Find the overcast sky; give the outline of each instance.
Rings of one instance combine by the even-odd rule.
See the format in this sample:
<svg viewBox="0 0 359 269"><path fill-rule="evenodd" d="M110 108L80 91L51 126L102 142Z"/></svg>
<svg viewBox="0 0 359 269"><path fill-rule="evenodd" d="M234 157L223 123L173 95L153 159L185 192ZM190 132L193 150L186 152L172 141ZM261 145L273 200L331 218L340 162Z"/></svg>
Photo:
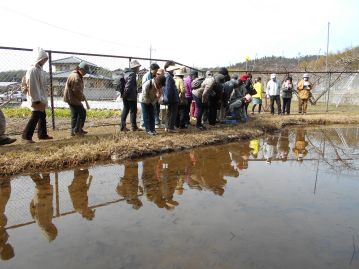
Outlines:
<svg viewBox="0 0 359 269"><path fill-rule="evenodd" d="M149 57L149 48L151 43L153 48L152 57L170 59L192 66L203 67L227 65L244 61L246 56L257 58L274 55L279 56L293 57L326 52L327 25L330 21L330 51L334 52L359 45L359 0L331 0L327 1L303 0L299 1L281 0L259 0L243 1L239 0L199 1L192 0L172 1L159 0L155 1L137 0L123 1L105 0L97 1L67 0L58 1L32 0L2 0L0 4L1 46L9 46L31 48L39 46L45 49Z"/></svg>

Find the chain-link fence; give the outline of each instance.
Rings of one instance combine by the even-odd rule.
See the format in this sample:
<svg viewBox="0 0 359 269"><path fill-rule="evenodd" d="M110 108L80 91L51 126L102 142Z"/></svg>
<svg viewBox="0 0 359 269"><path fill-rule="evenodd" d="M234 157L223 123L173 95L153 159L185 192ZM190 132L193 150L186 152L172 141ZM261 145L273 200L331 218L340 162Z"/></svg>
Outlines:
<svg viewBox="0 0 359 269"><path fill-rule="evenodd" d="M86 61L92 72L84 77L85 88L84 92L92 110L103 112L88 116L88 126L119 125L119 112L122 108L122 101L113 82L129 64L130 60L138 60L142 66L139 75L139 81L144 73L148 71L151 63L156 62L162 69L166 60L126 56L96 54L73 52L54 51L48 50L49 58L43 69L47 73L49 90L49 101L50 107L47 114L54 129L67 129L70 125L70 115L67 104L63 100L63 93L66 80L69 75L81 61ZM7 118L7 134L19 134L25 125L30 113L28 109L18 109L27 106L26 97L21 91L21 80L27 70L34 62L34 56L31 49L0 47L0 106L3 110ZM359 79L358 72L332 72L307 72L315 86L313 91L312 103L317 105L310 108L311 112L340 111L354 111L359 103ZM260 76L264 85L268 82L271 73L276 73L279 80L283 82L289 71L268 71L252 71L253 80ZM289 72L293 79L295 87L305 72ZM245 72L244 70L230 71L231 76L236 73L239 75ZM187 72L194 68L178 63L176 63L187 67ZM204 70L198 70L200 75L204 75ZM297 102L295 94L292 102Z"/></svg>
<svg viewBox="0 0 359 269"><path fill-rule="evenodd" d="M55 51L47 50L49 58L43 68L46 73L49 90L49 100L50 110L47 117L52 117L52 122L53 128L60 129L68 128L70 120L67 113L56 113L55 110L68 109L68 104L63 101L63 93L66 81L71 72L76 68L81 61L86 61L91 70L91 74L86 74L84 78L84 93L91 109L104 110L113 110L117 111L122 109L122 101L113 82L129 65L132 60L140 61L141 67L138 77L138 83L140 83L142 76L149 70L150 64L156 62L162 68L167 60L163 59L154 59L139 57L71 52ZM26 96L21 91L21 79L26 74L26 70L33 64L35 58L31 49L0 47L0 106L4 108L14 108L27 107ZM8 133L16 133L24 127L27 115L30 111L19 110L20 113L11 112L7 113L5 109L5 113L10 119L8 125ZM91 126L119 124L119 114L113 113L105 113L97 119L92 119ZM186 67L188 74L193 68L177 62L176 64ZM15 117L20 115L24 117L17 118L15 121L11 121L11 116Z"/></svg>

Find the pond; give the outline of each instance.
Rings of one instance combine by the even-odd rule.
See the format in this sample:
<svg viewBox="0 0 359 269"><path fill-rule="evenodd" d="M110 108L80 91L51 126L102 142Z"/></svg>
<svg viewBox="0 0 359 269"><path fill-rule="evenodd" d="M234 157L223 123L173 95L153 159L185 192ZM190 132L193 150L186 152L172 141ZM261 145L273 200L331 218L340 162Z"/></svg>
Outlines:
<svg viewBox="0 0 359 269"><path fill-rule="evenodd" d="M358 268L359 261L359 128L337 128L286 129L277 134L269 134L259 139L198 149L119 164L115 164L48 173L36 173L11 179L2 179L0 186L0 269L15 268L68 268L237 268Z"/></svg>

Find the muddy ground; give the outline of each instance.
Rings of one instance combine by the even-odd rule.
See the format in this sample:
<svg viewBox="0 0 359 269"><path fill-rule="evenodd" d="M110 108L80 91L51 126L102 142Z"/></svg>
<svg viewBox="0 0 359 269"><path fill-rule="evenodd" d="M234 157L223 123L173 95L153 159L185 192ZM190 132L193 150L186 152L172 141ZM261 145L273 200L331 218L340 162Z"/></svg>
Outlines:
<svg viewBox="0 0 359 269"><path fill-rule="evenodd" d="M273 132L289 126L304 126L338 124L359 124L359 113L329 113L302 116L298 115L284 116L257 115L251 116L251 120L247 124L227 125L220 125L209 128L205 131L198 131L193 127L175 134L165 133L163 129L158 129L158 136L148 136L142 131L123 133L119 131L119 126L95 127L88 127L89 134L84 137L70 137L67 130L49 131L55 139L51 141L37 141L33 144L24 144L19 136L15 136L19 140L14 144L0 147L0 176L8 176L42 170L55 170L110 161L119 162L128 159L134 159L146 156L151 156L169 152L178 151L202 146L228 143L260 136L267 132Z"/></svg>

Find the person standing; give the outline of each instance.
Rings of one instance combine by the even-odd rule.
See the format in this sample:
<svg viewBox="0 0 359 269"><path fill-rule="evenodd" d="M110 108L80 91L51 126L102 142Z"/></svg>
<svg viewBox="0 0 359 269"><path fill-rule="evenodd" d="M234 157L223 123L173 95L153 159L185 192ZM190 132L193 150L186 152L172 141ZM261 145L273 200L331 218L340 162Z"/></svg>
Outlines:
<svg viewBox="0 0 359 269"><path fill-rule="evenodd" d="M271 114L274 115L274 103L275 101L277 105L278 115L281 115L281 107L280 94L280 90L281 86L279 81L277 80L276 75L277 74L271 74L270 79L267 84L266 93L268 98L269 97L270 98L270 102Z"/></svg>
<svg viewBox="0 0 359 269"><path fill-rule="evenodd" d="M208 104L208 98L211 93L213 93L212 88L214 87L215 81L212 71L208 70L206 73L206 77L199 87L192 92L194 100L195 100L196 104L196 128L200 130L204 130L206 129L204 125L202 123L202 118L205 106Z"/></svg>
<svg viewBox="0 0 359 269"><path fill-rule="evenodd" d="M281 92L283 104L282 107L282 114L285 115L285 114L289 115L290 113L291 101L292 97L293 89L292 77L288 76L285 82L283 83Z"/></svg>
<svg viewBox="0 0 359 269"><path fill-rule="evenodd" d="M142 91L140 95L139 100L141 104L141 109L143 117L144 123L145 132L150 135L156 135L155 126L155 105L158 101L158 100L162 93L162 89L165 85L166 80L164 75L159 75L154 78L145 82L142 86Z"/></svg>
<svg viewBox="0 0 359 269"><path fill-rule="evenodd" d="M150 66L150 70L142 76L142 89L145 82L152 79L156 77L157 73L160 68L158 64L156 63L152 63ZM160 124L159 114L160 110L160 106L158 102L158 100L154 105L155 123L157 127L158 128ZM140 125L143 129L145 127L144 123L142 109L141 112L141 116Z"/></svg>
<svg viewBox="0 0 359 269"><path fill-rule="evenodd" d="M3 145L15 143L16 139L12 138L9 137L5 135L6 126L6 122L5 117L1 109L0 110L0 146Z"/></svg>
<svg viewBox="0 0 359 269"><path fill-rule="evenodd" d="M175 125L178 111L179 97L178 88L177 90L173 76L174 76L173 72L181 68L180 66L172 65L168 66L165 66L165 75L166 81L163 93L163 98L164 102L168 107L166 122L166 126L165 131L170 133L177 132L175 129Z"/></svg>
<svg viewBox="0 0 359 269"><path fill-rule="evenodd" d="M137 131L138 129L136 121L137 113L137 85L136 80L141 64L136 60L130 61L130 68L126 68L124 71L124 88L122 97L123 101L123 110L121 116L121 131L130 131L126 127L126 120L129 113L130 113L131 129L133 131Z"/></svg>
<svg viewBox="0 0 359 269"><path fill-rule="evenodd" d="M252 109L252 114L254 114L254 111L257 104L258 106L258 113L260 114L262 107L263 89L263 85L261 79L261 77L258 77L256 81L253 86L257 93L251 97L253 98L252 100L253 104Z"/></svg>
<svg viewBox="0 0 359 269"><path fill-rule="evenodd" d="M184 129L188 128L186 122L186 115L188 102L186 96L186 90L183 78L186 72L185 68L180 68L182 69L177 70L174 72L174 76L175 84L178 90L179 94L179 100L178 111L176 119L176 123L175 125L177 128Z"/></svg>
<svg viewBox="0 0 359 269"><path fill-rule="evenodd" d="M89 71L89 66L85 62L81 62L76 68L69 76L67 80L65 85L64 96L64 101L69 104L71 112L71 136L82 136L87 133L83 128L86 118L86 110L81 102L86 100L84 93L84 83L83 78Z"/></svg>
<svg viewBox="0 0 359 269"><path fill-rule="evenodd" d="M186 126L190 125L190 110L193 98L192 95L192 81L198 78L198 72L194 70L193 70L189 73L191 74L184 79L185 91L185 96L187 100L187 103L185 113L185 122Z"/></svg>
<svg viewBox="0 0 359 269"><path fill-rule="evenodd" d="M310 98L311 93L310 91L312 90L313 86L311 82L309 82L309 76L306 72L303 76L303 79L299 82L297 87L298 93L298 102L299 106L298 111L299 114L306 114L307 110L308 99Z"/></svg>
<svg viewBox="0 0 359 269"><path fill-rule="evenodd" d="M27 143L34 143L32 138L37 124L38 126L38 136L39 140L43 140L54 139L47 134L46 119L46 113L45 109L48 103L48 96L46 84L46 80L45 73L43 70L43 65L48 61L48 55L43 49L39 48L35 51L36 55L36 59L34 65L27 71L26 76L26 83L28 90L27 95L27 99L32 109L31 117L28 122L22 134L22 139Z"/></svg>

